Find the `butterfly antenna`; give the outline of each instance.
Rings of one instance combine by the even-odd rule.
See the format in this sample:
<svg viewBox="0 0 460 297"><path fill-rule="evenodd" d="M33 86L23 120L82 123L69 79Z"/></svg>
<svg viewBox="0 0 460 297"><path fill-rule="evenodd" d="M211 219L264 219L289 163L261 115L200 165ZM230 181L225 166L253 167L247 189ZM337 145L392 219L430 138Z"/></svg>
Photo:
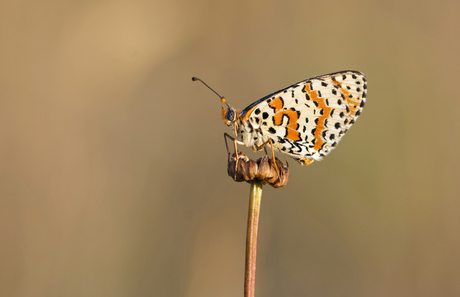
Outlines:
<svg viewBox="0 0 460 297"><path fill-rule="evenodd" d="M218 96L220 97L222 103L224 103L229 107L230 107L229 104L228 104L226 99L222 96L221 96L214 90L210 87L202 80L196 77L192 77L192 81L200 81L202 83L208 88L212 91Z"/></svg>

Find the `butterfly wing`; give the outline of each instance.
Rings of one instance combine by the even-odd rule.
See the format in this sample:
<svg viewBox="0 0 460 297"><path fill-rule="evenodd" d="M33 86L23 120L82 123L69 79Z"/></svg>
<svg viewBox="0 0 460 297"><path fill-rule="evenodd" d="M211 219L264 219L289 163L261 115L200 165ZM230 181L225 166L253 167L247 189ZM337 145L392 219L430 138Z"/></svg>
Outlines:
<svg viewBox="0 0 460 297"><path fill-rule="evenodd" d="M302 164L308 164L316 160L320 160L332 150L360 115L365 104L367 91L366 80L363 74L357 71L348 70L319 76L305 80L269 95L255 102L242 111L242 115L246 115L250 122L259 127L264 137L272 140L275 149L279 150L291 156Z"/></svg>

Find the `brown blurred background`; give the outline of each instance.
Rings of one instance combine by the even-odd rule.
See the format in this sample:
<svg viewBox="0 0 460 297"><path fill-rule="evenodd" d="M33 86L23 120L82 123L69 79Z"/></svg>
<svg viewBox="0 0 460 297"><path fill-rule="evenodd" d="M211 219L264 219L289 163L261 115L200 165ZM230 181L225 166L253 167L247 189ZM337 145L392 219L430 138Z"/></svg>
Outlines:
<svg viewBox="0 0 460 297"><path fill-rule="evenodd" d="M0 152L1 163L0 197L0 296L243 296L245 237L249 184L233 182L226 174L226 153L222 134L231 131L222 124L219 98L190 77L198 75L239 109L268 94L311 76L348 69L364 71L368 80L368 102L361 117L335 150L324 161L303 167L286 157L291 166L291 181L282 189L264 188L260 229L256 296L460 296L460 127L458 86L460 79L459 1L102 1L3 1L0 5ZM246 152L256 159L263 154Z"/></svg>

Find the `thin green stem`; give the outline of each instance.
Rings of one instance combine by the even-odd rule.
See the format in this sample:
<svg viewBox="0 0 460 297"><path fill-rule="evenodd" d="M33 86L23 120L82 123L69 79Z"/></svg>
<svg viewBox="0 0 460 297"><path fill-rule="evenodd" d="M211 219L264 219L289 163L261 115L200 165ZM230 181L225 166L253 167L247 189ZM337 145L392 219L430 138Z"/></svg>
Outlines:
<svg viewBox="0 0 460 297"><path fill-rule="evenodd" d="M245 276L244 297L254 297L255 287L256 264L257 248L257 242L258 228L260 209L262 194L262 183L255 181L251 182L248 222L247 230L246 253Z"/></svg>

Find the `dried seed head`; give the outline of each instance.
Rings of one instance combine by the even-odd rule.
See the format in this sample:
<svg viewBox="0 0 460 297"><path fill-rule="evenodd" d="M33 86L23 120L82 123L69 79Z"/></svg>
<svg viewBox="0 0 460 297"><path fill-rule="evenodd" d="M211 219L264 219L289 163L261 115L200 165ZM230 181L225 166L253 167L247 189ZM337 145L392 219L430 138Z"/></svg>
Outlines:
<svg viewBox="0 0 460 297"><path fill-rule="evenodd" d="M229 160L227 169L228 175L238 182L247 181L245 182L258 181L264 184L268 184L276 188L282 187L287 184L289 177L289 167L287 163L286 167L279 159L275 158L275 160L269 159L267 155L265 155L261 158L255 161L250 159L241 152L240 152L237 160L234 153Z"/></svg>

